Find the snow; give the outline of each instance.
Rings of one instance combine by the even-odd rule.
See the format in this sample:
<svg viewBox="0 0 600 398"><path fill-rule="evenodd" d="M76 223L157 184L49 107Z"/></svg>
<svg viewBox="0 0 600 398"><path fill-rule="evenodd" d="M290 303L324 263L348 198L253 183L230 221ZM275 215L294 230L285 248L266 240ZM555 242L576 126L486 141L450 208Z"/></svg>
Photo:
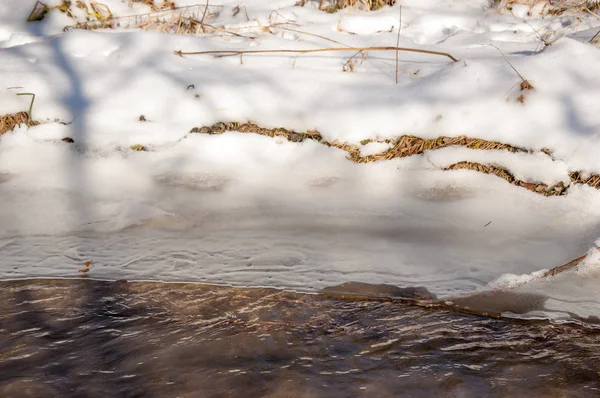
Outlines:
<svg viewBox="0 0 600 398"><path fill-rule="evenodd" d="M400 22L398 17L395 18L389 14L384 16L375 14L350 15L342 17L338 25L337 30L339 31L357 35L371 35L384 32L391 32L399 26Z"/></svg>
<svg viewBox="0 0 600 398"><path fill-rule="evenodd" d="M390 148L390 144L383 142L370 142L363 145L360 148L360 154L363 158L364 157L377 154L382 153L389 149Z"/></svg>
<svg viewBox="0 0 600 398"><path fill-rule="evenodd" d="M567 164L560 161L554 161L547 155L540 152L531 154L527 153L511 153L505 150L493 150L485 151L470 149L462 147L448 147L432 151L428 151L426 155L433 165L437 168L445 168L462 161L493 165L509 170L516 179L527 181L540 182L551 186L561 182L566 185L570 183Z"/></svg>
<svg viewBox="0 0 600 398"><path fill-rule="evenodd" d="M488 284L486 288L493 289L501 289L499 290L511 289L520 285L524 284L529 283L538 279L548 270L541 270L528 274L517 275L511 274L504 274L499 277Z"/></svg>
<svg viewBox="0 0 600 398"><path fill-rule="evenodd" d="M207 55L176 56L173 51L395 46L400 22L399 5L371 12L346 9L330 15L315 8L315 2L299 8L294 1L223 1L211 6L205 20L218 30L196 35L171 34L148 27L141 29L129 23L115 29L85 30L62 28L85 20L86 12L73 6L73 17L53 8L41 22L25 22L34 2L6 0L0 5L0 115L28 110L31 98L17 93L36 93L32 116L42 124L29 128L22 126L0 137L0 278L75 277L81 261L95 260L90 278L198 281L250 286L270 286L309 291L349 281L425 286L440 296L452 296L495 287L541 291L557 303L572 294L598 301L592 274L583 271L545 282L534 276L583 254L600 236L600 192L588 186L572 185L565 196L546 197L509 184L498 177L467 170L441 171L460 160L500 166L525 182L570 185L569 172L600 173L600 114L596 106L600 83L600 51L587 41L600 29L600 19L589 14L541 15L542 8L513 7L512 13L491 10L487 0L403 0L399 46L447 52L459 59L459 63L438 55L404 52L391 51L258 54L218 58ZM448 147L405 158L362 164L353 163L346 152L323 143L348 143L366 156L384 152L402 134L426 138L468 136L528 149L528 153ZM323 140L299 142L231 131L218 135L190 134L190 129L230 121L304 132L317 129ZM105 0L114 16L127 16L151 12L143 3ZM204 5L190 1L176 1L180 5L201 20ZM520 91L521 79L504 57L535 89ZM590 304L582 313L600 315L600 307ZM551 303L564 314L578 310ZM352 56L354 72L343 72ZM555 41L545 48L539 37Z"/></svg>
<svg viewBox="0 0 600 398"><path fill-rule="evenodd" d="M599 276L598 271L600 268L600 250L596 247L594 247L589 250L585 259L581 262L577 268L577 272L579 275L588 276L588 275L595 276Z"/></svg>

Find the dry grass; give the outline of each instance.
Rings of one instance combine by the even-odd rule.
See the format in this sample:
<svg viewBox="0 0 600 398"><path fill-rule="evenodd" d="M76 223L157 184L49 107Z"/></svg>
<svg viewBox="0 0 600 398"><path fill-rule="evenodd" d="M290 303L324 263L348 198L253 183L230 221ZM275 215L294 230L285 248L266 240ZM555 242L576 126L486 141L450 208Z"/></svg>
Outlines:
<svg viewBox="0 0 600 398"><path fill-rule="evenodd" d="M494 165L488 165L472 162L463 161L452 165L443 170L457 170L464 169L476 171L486 174L493 174L516 186L522 187L536 193L546 196L561 196L566 194L568 189L562 182L550 187L547 184L526 182L515 178L508 170Z"/></svg>
<svg viewBox="0 0 600 398"><path fill-rule="evenodd" d="M389 140L384 141L393 145L390 149L378 154L361 157L359 146L336 141L332 142L324 141L320 133L316 131L310 131L301 133L282 128L275 128L271 129L260 127L252 123L220 122L210 126L193 128L189 133L220 134L226 131L235 131L245 133L251 133L273 137L282 137L292 142L301 142L307 139L315 140L325 145L339 148L349 153L350 159L357 163L367 163L411 156L421 154L427 151L453 146L463 146L471 149L486 150L506 150L514 153L519 152L526 153L532 151L502 143L463 136L455 137L442 136L435 139L423 139L418 137L405 135L393 141ZM373 140L365 140L360 144L365 144Z"/></svg>
<svg viewBox="0 0 600 398"><path fill-rule="evenodd" d="M534 151L497 142L463 136L455 137L439 137L435 139L426 139L405 135L394 141L389 140L383 141L392 144L391 148L381 153L362 157L359 146L343 142L326 142L318 131L298 132L283 128L264 128L252 123L220 122L211 126L195 127L189 132L210 135L221 134L227 131L256 134L271 137L280 137L292 142L302 142L306 140L313 140L327 146L340 149L348 153L348 159L356 163L368 163L412 156L421 154L427 151L453 146L459 146L477 150L504 150L515 153L530 153ZM543 183L529 182L517 179L510 171L498 166L473 162L462 161L447 167L442 170L460 170L465 169L495 175L514 185L545 196L561 196L567 193L569 185L565 185L561 182L552 186ZM13 114L8 114L0 117L0 135L12 130L18 125L24 124L30 127L40 123L30 120L26 111ZM572 184L584 184L596 189L600 189L600 175L585 175L577 170L569 174ZM130 149L136 151L149 151L144 145L132 145ZM544 154L552 155L548 150L540 150ZM366 144L375 140L365 140L360 144ZM70 138L68 142L74 142Z"/></svg>
<svg viewBox="0 0 600 398"><path fill-rule="evenodd" d="M396 140L391 148L383 153L361 157L356 159L357 163L365 163L383 160L390 160L395 158L404 157L421 154L428 150L433 150L453 146L463 146L471 149L490 150L507 150L510 152L529 152L528 150L498 142L466 137L467 136L451 137L442 136L435 139L423 139L418 137L405 135Z"/></svg>
<svg viewBox="0 0 600 398"><path fill-rule="evenodd" d="M318 132L310 131L303 133L298 133L292 130L288 130L283 128L276 128L270 129L260 127L252 123L242 123L232 122L226 123L220 122L211 126L207 126L198 128L193 128L189 133L214 134L220 134L226 131L235 131L243 133L252 133L272 137L282 137L292 142L301 142L307 139L315 140L321 142L322 138Z"/></svg>
<svg viewBox="0 0 600 398"><path fill-rule="evenodd" d="M154 0L129 0L129 3L140 3L144 4L148 6L154 11L156 11L168 9L175 9L176 7L174 2L172 1L167 0L163 0L161 4L159 5L158 6Z"/></svg>
<svg viewBox="0 0 600 398"><path fill-rule="evenodd" d="M221 134L227 131L235 131L243 133L250 133L272 137L281 137L291 142L302 142L308 139L316 141L324 145L340 149L348 153L348 159L358 164L389 160L418 155L430 150L434 150L452 146L459 146L477 150L504 150L514 153L533 153L533 151L499 142L486 140L464 136L454 137L441 136L435 139L426 139L405 135L393 141L389 140L382 141L393 145L390 149L378 154L361 156L359 146L350 143L334 141L326 142L318 131L298 132L282 128L264 128L252 123L221 122L210 126L193 128L189 133L211 134ZM566 195L570 185L566 185L561 182L552 186L543 183L523 181L516 178L510 171L498 166L494 165L462 161L445 168L442 170L458 170L465 169L497 176L514 185L545 196L559 196ZM569 174L573 184L584 184L600 190L600 175L594 175L583 177L581 172L573 172ZM542 148L541 153L551 156L551 151ZM366 144L375 140L365 140L360 143Z"/></svg>
<svg viewBox="0 0 600 398"><path fill-rule="evenodd" d="M87 30L125 28L129 28L160 31L165 33L180 34L193 34L206 33L217 34L225 30L219 27L214 27L207 23L209 20L221 10L222 6L204 5L199 4L190 6L175 8L171 7L172 3L166 6L167 2L161 4L167 8L162 9L155 6L151 7L153 11L149 13L118 17L113 17L109 9L103 9L102 17L95 14L96 18L88 21L79 22L74 25L66 27L65 30L74 29L83 29ZM233 31L228 34L236 35ZM105 17L108 12L111 16Z"/></svg>
<svg viewBox="0 0 600 398"><path fill-rule="evenodd" d="M390 6L395 4L397 0L311 0L300 0L295 4L299 6L304 6L308 4L317 4L318 9L329 13L333 13L346 8L351 8L366 11L372 11L377 10L385 6Z"/></svg>
<svg viewBox="0 0 600 398"><path fill-rule="evenodd" d="M0 135L13 130L17 126L21 124L25 124L29 127L34 126L39 124L39 122L30 120L27 112L19 112L15 114L7 114L0 117Z"/></svg>
<svg viewBox="0 0 600 398"><path fill-rule="evenodd" d="M502 11L511 11L514 5L523 5L528 6L531 8L542 5L541 14L559 15L569 12L579 12L597 9L600 8L600 0L492 0L491 3L492 7Z"/></svg>
<svg viewBox="0 0 600 398"><path fill-rule="evenodd" d="M582 172L575 171L569 174L571 181L575 184L582 184L587 185L593 188L600 189L600 175L595 175L595 174L584 177Z"/></svg>
<svg viewBox="0 0 600 398"><path fill-rule="evenodd" d="M27 22L32 22L41 21L49 11L50 9L48 6L38 0L37 0L34 6L27 19Z"/></svg>

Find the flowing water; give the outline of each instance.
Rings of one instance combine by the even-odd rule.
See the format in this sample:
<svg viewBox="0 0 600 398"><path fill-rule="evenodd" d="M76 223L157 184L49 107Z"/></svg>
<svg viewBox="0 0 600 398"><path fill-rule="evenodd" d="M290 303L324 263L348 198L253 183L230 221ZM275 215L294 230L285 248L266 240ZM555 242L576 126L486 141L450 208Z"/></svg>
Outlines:
<svg viewBox="0 0 600 398"><path fill-rule="evenodd" d="M258 178L263 172L227 179L179 175L157 180L141 165L125 182L110 173L96 181L87 174L64 179L36 171L0 183L0 320L0 397L378 397L581 396L600 396L600 291L597 287L600 259L589 262L584 269L536 280L535 275L584 254L600 234L600 215L595 208L582 209L575 194L552 201L508 184L495 177L419 170L420 165L386 168L376 163L364 169L316 171L324 166L316 161L312 168L290 166L277 178ZM67 170L86 170L78 163ZM159 161L153 170L165 172ZM174 164L187 164L175 155ZM195 148L189 155L200 159Z"/></svg>
<svg viewBox="0 0 600 398"><path fill-rule="evenodd" d="M83 278L79 280L45 279L0 282L0 397L90 396L95 397L290 397L468 397L491 396L592 397L600 395L600 333L595 329L573 325L558 325L543 321L498 319L439 309L424 308L395 300L345 300L330 296L297 293L265 288L235 288L210 285L154 282L94 281ZM416 289L412 293L423 296L427 291Z"/></svg>

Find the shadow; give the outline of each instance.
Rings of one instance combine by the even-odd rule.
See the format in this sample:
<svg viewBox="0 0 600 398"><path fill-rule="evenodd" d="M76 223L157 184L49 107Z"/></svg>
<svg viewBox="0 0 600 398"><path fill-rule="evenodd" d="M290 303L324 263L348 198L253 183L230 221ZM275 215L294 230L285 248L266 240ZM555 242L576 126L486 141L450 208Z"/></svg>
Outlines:
<svg viewBox="0 0 600 398"><path fill-rule="evenodd" d="M546 322L497 319L442 310L418 308L408 302L390 301L380 297L359 298L354 294L342 299L265 289L240 289L204 285L83 281L39 280L0 283L0 350L0 393L7 397L27 396L156 397L170 396L237 397L352 397L365 386L379 397L395 397L399 390L412 396L455 396L476 391L504 396L552 388L544 396L561 391L599 388L595 360L600 341L598 332L575 326L551 325ZM502 298L512 309L537 308L544 302L542 298L531 296L520 304L518 298ZM373 286L375 293L392 294L408 292L388 286ZM510 384L502 383L507 374L518 374ZM484 306L498 307L491 297Z"/></svg>
<svg viewBox="0 0 600 398"><path fill-rule="evenodd" d="M10 315L10 322L2 325L6 334L0 352L23 351L28 352L11 360L6 358L0 362L0 385L7 391L11 391L11 386L15 386L14 395L27 396L27 389L20 388L34 373L37 377L32 387L33 395L88 396L107 395L115 397L136 395L130 391L144 392L146 385L138 380L114 380L101 386L95 386L88 380L96 375L109 374L128 356L136 352L134 346L122 346L111 343L119 336L108 329L108 325L116 324L125 319L135 319L137 312L122 308L114 297L118 288L118 283L79 281L69 282L67 287L49 279L45 282L21 281L2 283L3 296L10 296L9 302L14 306L4 304L5 313ZM51 292L53 305L45 302L46 288ZM3 396L13 396L9 393Z"/></svg>
<svg viewBox="0 0 600 398"><path fill-rule="evenodd" d="M544 50L535 51L527 50L523 50L521 51L511 52L510 55L514 55L531 56L536 55L542 52Z"/></svg>

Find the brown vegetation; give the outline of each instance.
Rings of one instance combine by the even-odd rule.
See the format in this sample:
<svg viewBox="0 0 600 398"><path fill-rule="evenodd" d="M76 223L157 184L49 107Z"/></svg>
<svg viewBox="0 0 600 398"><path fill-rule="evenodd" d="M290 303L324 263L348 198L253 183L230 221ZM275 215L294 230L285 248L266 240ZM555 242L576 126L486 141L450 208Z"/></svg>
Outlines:
<svg viewBox="0 0 600 398"><path fill-rule="evenodd" d="M17 126L21 124L25 124L29 127L34 126L39 124L39 122L30 120L27 112L20 112L13 114L7 114L0 117L0 135L13 130Z"/></svg>
<svg viewBox="0 0 600 398"><path fill-rule="evenodd" d="M304 6L311 3L318 3L318 9L329 13L333 13L345 8L352 8L367 11L372 11L377 10L385 6L390 6L395 4L397 0L316 0L311 2L310 0L300 0L295 4L299 6Z"/></svg>
<svg viewBox="0 0 600 398"><path fill-rule="evenodd" d="M536 6L542 5L541 14L557 15L576 12L588 12L600 8L600 1L596 0L491 0L491 7L504 11L511 11L514 5L523 5L527 6L531 9Z"/></svg>
<svg viewBox="0 0 600 398"><path fill-rule="evenodd" d="M317 141L324 145L341 149L348 153L348 159L356 163L368 163L423 154L426 151L434 150L452 146L460 146L477 150L504 150L514 153L533 153L534 151L498 142L464 136L452 137L443 136L433 139L425 139L413 136L404 135L394 140L387 140L381 141L391 145L390 149L374 155L360 156L360 146L348 143L335 141L331 142L325 141L318 131L297 132L283 128L264 128L252 123L220 122L211 126L197 127L193 128L189 133L212 134L219 134L229 131L257 134L272 137L281 137L291 142L302 142L308 139ZM543 183L518 180L510 171L496 165L462 161L444 168L444 170L456 170L465 169L495 175L514 185L545 196L561 196L567 194L570 185L566 185L561 182L551 186ZM575 171L569 174L572 184L584 184L600 190L600 175L583 176L581 172ZM552 157L552 152L544 147L540 152ZM365 140L360 143L366 144L375 140Z"/></svg>

